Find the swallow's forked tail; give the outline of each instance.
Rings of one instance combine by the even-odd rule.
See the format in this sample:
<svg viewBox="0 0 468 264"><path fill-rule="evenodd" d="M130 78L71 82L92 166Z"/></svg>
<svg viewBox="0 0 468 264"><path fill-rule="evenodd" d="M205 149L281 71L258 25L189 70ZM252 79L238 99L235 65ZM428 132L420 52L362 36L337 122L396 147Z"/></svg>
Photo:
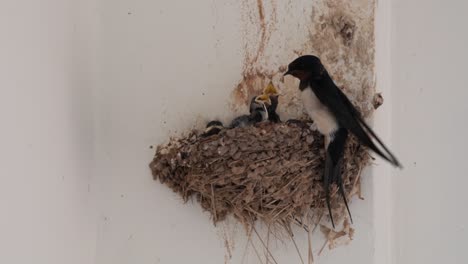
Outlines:
<svg viewBox="0 0 468 264"><path fill-rule="evenodd" d="M331 209L330 198L330 185L333 183L337 184L339 192L343 199L351 222L353 222L352 218L347 201L345 192L344 185L341 173L341 166L344 153L344 149L348 135L348 130L342 128L335 132L327 148L326 155L325 165L325 169L323 181L323 185L325 193L326 202L333 227L335 229L335 225Z"/></svg>

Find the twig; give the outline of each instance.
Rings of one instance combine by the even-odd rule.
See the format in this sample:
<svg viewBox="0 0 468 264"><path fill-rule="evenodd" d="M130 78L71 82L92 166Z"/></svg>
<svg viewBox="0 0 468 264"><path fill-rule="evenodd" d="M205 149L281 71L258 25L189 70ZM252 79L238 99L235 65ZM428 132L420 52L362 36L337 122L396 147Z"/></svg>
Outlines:
<svg viewBox="0 0 468 264"><path fill-rule="evenodd" d="M212 204L214 219L214 224L216 227L217 217L216 206L215 201L215 197L213 184L211 184L212 200Z"/></svg>
<svg viewBox="0 0 468 264"><path fill-rule="evenodd" d="M313 264L314 261L312 247L312 238L311 225L311 221L313 224L313 217L310 217L311 210L310 210L306 212L305 216L303 216L302 221L301 221L304 226L304 230L305 229L307 233L308 245L307 249L308 251L308 264Z"/></svg>
<svg viewBox="0 0 468 264"><path fill-rule="evenodd" d="M326 245L327 245L329 241L328 237L328 233L327 235L327 237L325 241L325 242L318 253L319 257L320 256Z"/></svg>
<svg viewBox="0 0 468 264"><path fill-rule="evenodd" d="M297 245L291 230L291 232L288 232L293 243L300 258L302 264L304 264L304 261L301 254L299 249ZM287 228L286 226L285 228Z"/></svg>
<svg viewBox="0 0 468 264"><path fill-rule="evenodd" d="M260 263L264 263L263 262L261 258L260 254L256 248L252 240L250 240L250 242L254 250L254 251L258 258Z"/></svg>
<svg viewBox="0 0 468 264"><path fill-rule="evenodd" d="M255 227L253 226L252 226L255 233L264 247L266 248L268 253L271 257L273 261L277 264L278 264L274 257L266 245L263 240L258 233Z"/></svg>
<svg viewBox="0 0 468 264"><path fill-rule="evenodd" d="M288 206L286 206L282 209L272 217L273 220L276 219L277 215L278 216L287 209L290 207Z"/></svg>
<svg viewBox="0 0 468 264"><path fill-rule="evenodd" d="M303 228L306 232L309 232L309 230L307 226L300 220L296 218L293 218L296 223L297 226L298 224L298 226Z"/></svg>
<svg viewBox="0 0 468 264"><path fill-rule="evenodd" d="M312 245L311 232L307 231L308 241L308 264L313 264L314 260L312 248Z"/></svg>
<svg viewBox="0 0 468 264"><path fill-rule="evenodd" d="M269 238L270 234L270 224L271 226L270 222L268 225L267 236L267 243L266 241L267 247L267 251L269 247L270 236ZM269 264L269 257L267 252L265 252L266 264Z"/></svg>
<svg viewBox="0 0 468 264"><path fill-rule="evenodd" d="M319 224L324 214L323 211L322 211L319 217L319 218L316 223L314 228L313 228L311 232L313 233L315 231Z"/></svg>

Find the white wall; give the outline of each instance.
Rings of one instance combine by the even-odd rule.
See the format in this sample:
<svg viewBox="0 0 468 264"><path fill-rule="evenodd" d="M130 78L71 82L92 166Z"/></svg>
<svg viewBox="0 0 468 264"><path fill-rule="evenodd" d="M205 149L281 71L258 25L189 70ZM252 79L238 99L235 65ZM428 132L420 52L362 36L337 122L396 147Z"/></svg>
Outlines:
<svg viewBox="0 0 468 264"><path fill-rule="evenodd" d="M393 0L392 9L392 98L392 137L396 152L405 166L404 170L395 172L394 197L394 235L395 263L468 263L466 251L468 244L468 212L466 207L468 203L466 161L468 126L467 122L468 106L466 99L468 95L466 79L468 37L466 33L468 2L462 1Z"/></svg>
<svg viewBox="0 0 468 264"><path fill-rule="evenodd" d="M169 190L150 178L147 164L153 153L149 145L163 142L170 133L182 131L191 126L197 112L207 118L229 116L229 108L226 104L232 87L239 81L242 59L239 25L241 11L236 1L227 1L222 5L207 1L191 1L181 4L171 1L75 1L69 0L19 1L7 0L0 3L0 58L0 116L1 124L0 179L0 263L184 263L219 263L225 260L224 236L229 233L213 226L197 204L184 204ZM468 261L463 251L468 246L466 224L468 217L464 205L468 203L468 196L465 192L464 151L468 146L463 136L467 134L464 71L468 55L464 13L468 5L461 1L448 4L441 1L412 1L394 0L393 4L380 0L377 19L377 65L378 89L384 92L386 103L377 113L376 125L380 135L388 141L405 165L405 170L395 171L384 165L378 166L372 181L365 181L366 201L352 204L358 234L351 245L323 255L319 263L336 263L343 261L363 263L463 263ZM281 263L298 261L294 248L280 246L274 251ZM238 228L233 263L239 263L243 253L242 229ZM307 238L298 236L298 244L304 248ZM257 263L252 254L245 263ZM392 179L392 193L387 192ZM181 24L189 16L190 23Z"/></svg>
<svg viewBox="0 0 468 264"><path fill-rule="evenodd" d="M93 262L96 242L95 217L89 190L93 158L93 142L91 90L93 63L89 56L93 48L88 44L94 42L91 26L95 25L93 9L89 1L53 0L33 1L3 0L0 4L0 118L1 122L0 137L0 263L24 264L29 263L49 264L70 263L80 264Z"/></svg>

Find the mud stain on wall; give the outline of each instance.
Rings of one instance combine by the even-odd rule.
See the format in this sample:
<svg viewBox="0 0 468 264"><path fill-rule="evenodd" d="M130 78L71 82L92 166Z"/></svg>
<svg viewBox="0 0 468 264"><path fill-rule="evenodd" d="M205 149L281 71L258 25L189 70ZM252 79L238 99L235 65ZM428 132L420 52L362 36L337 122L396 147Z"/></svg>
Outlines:
<svg viewBox="0 0 468 264"><path fill-rule="evenodd" d="M374 16L375 0L360 0L356 1L334 0L300 1L258 0L242 0L241 5L241 10L243 45L244 56L242 78L234 89L231 104L233 110L237 112L244 112L251 97L261 92L271 79L281 92L279 111L283 119L294 117L305 117L298 95L297 82L293 77L282 78L288 63L299 55L312 54L319 56L337 84L366 116L371 114L373 109L372 100L375 93L374 52Z"/></svg>

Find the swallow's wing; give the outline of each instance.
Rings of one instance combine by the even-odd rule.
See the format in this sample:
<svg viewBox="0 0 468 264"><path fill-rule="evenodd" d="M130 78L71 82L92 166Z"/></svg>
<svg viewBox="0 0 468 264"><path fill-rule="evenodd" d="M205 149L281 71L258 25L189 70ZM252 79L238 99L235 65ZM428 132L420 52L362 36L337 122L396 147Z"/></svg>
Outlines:
<svg viewBox="0 0 468 264"><path fill-rule="evenodd" d="M395 166L401 167L401 165L394 155L390 151L377 136L373 130L365 123L360 114L341 90L336 86L331 78L329 77L316 82L311 85L314 92L323 105L328 107L329 109L334 115L340 125L347 129L357 137L362 144L368 147L380 156ZM375 140L379 146L378 148L373 140Z"/></svg>

